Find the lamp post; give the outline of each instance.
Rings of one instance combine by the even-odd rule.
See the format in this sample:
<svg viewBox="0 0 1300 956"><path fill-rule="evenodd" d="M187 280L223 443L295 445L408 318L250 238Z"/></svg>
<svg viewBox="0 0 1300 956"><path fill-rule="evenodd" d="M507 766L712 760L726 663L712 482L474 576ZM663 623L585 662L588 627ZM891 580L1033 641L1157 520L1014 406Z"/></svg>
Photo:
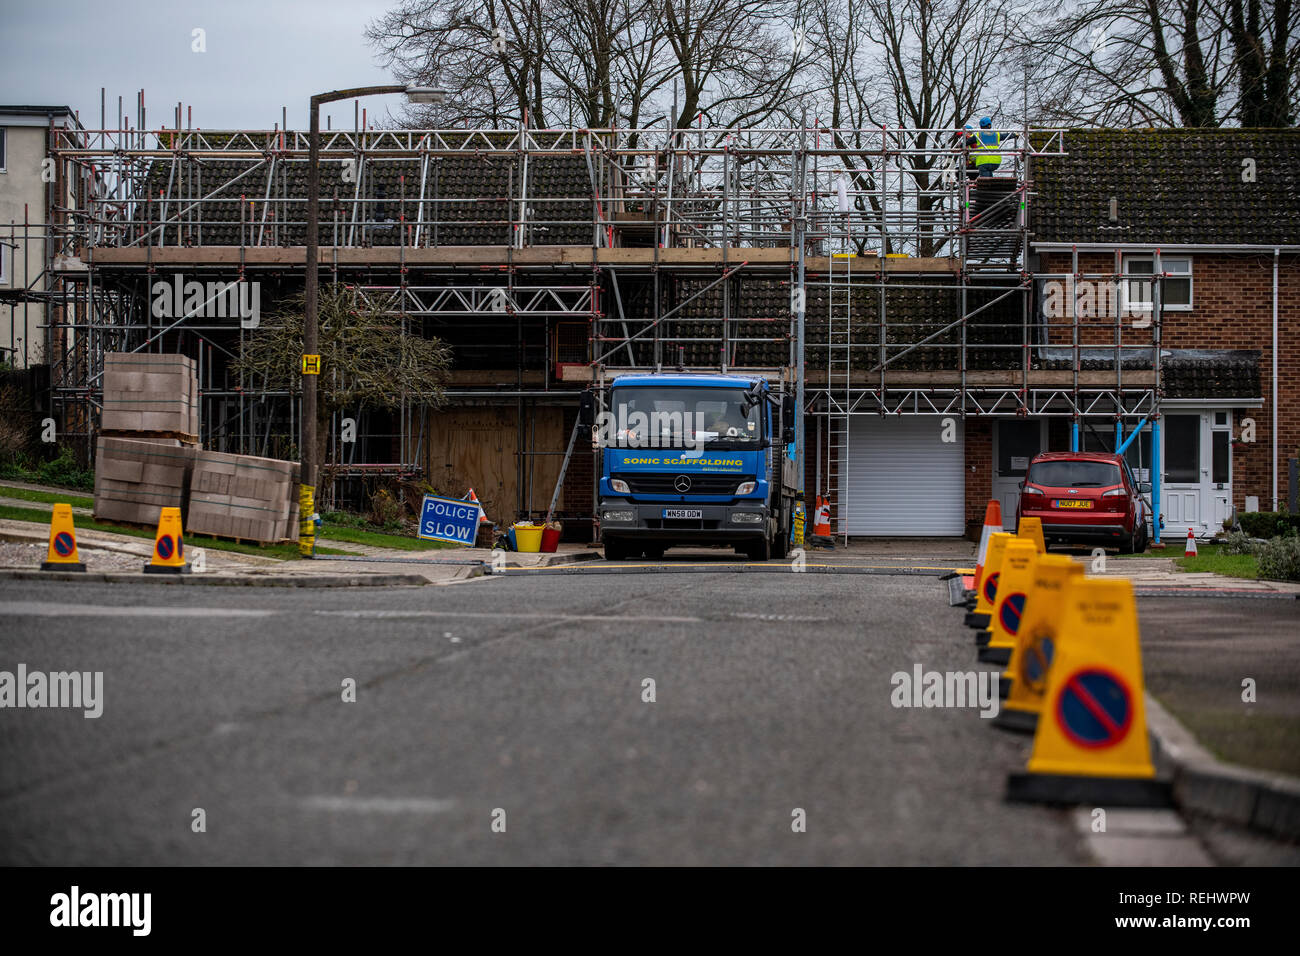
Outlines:
<svg viewBox="0 0 1300 956"><path fill-rule="evenodd" d="M437 104L445 99L444 91L430 87L395 84L340 90L314 95L310 99L305 274L305 307L302 370L303 397L301 410L300 447L301 472L299 497L300 519L299 549L301 557L310 557L314 550L315 529L314 522L316 480L320 463L317 459L317 381L320 369L318 360L309 364L308 357L316 357L319 346L318 309L318 246L320 173L319 166L319 109L321 104L349 98L381 94L404 93L411 102Z"/></svg>

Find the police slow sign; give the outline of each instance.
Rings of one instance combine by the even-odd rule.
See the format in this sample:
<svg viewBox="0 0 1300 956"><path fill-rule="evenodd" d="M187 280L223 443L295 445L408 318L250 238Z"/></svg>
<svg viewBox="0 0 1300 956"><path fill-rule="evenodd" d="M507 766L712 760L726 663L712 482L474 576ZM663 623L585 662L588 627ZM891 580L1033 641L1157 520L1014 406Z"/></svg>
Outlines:
<svg viewBox="0 0 1300 956"><path fill-rule="evenodd" d="M445 498L425 494L418 531L420 539L439 540L468 545L473 545L482 511L477 502Z"/></svg>

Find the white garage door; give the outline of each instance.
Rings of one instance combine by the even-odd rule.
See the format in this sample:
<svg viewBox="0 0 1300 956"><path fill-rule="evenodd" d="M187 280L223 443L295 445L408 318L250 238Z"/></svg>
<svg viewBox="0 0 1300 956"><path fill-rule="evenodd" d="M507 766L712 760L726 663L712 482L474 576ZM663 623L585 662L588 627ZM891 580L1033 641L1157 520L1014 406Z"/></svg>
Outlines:
<svg viewBox="0 0 1300 956"><path fill-rule="evenodd" d="M913 416L886 418L855 416L850 419L847 488L847 533L851 535L895 536L959 536L965 533L964 462L961 422L957 420L956 442L942 442L943 420L935 416Z"/></svg>

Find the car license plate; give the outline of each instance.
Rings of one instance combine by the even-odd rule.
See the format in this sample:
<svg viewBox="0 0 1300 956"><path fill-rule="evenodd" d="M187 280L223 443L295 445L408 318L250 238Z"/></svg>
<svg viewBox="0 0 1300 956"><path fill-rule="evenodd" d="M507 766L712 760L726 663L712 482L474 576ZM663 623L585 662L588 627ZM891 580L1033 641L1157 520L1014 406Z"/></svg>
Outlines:
<svg viewBox="0 0 1300 956"><path fill-rule="evenodd" d="M667 519L702 519L702 510L698 509L662 509L662 518Z"/></svg>
<svg viewBox="0 0 1300 956"><path fill-rule="evenodd" d="M1093 501L1085 499L1058 499L1057 504L1058 508L1075 509L1091 509L1093 506Z"/></svg>

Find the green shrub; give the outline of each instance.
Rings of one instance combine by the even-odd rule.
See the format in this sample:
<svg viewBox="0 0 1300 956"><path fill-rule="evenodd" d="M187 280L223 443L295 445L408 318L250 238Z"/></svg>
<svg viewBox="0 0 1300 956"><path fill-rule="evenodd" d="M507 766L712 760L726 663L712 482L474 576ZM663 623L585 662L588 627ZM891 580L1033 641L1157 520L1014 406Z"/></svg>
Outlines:
<svg viewBox="0 0 1300 956"><path fill-rule="evenodd" d="M1242 513L1237 516L1243 531L1251 537L1266 539L1300 534L1300 514L1293 514L1286 512L1255 512L1251 513Z"/></svg>
<svg viewBox="0 0 1300 956"><path fill-rule="evenodd" d="M1235 555L1250 554L1254 552L1255 545L1250 535L1240 531L1234 531L1227 534L1223 539L1220 550L1221 554Z"/></svg>
<svg viewBox="0 0 1300 956"><path fill-rule="evenodd" d="M364 528L368 526L368 520L365 516L343 511L330 511L322 514L322 521L327 525L341 527Z"/></svg>
<svg viewBox="0 0 1300 956"><path fill-rule="evenodd" d="M1259 577L1275 580L1295 581L1300 579L1300 537L1294 536L1276 537L1259 546L1256 550Z"/></svg>
<svg viewBox="0 0 1300 956"><path fill-rule="evenodd" d="M370 526L386 531L401 530L404 526L404 509L402 504L388 489L380 489L371 497Z"/></svg>
<svg viewBox="0 0 1300 956"><path fill-rule="evenodd" d="M54 459L39 463L34 469L37 479L42 483L84 490L94 490L94 472L81 466L68 446L60 446L58 455Z"/></svg>

